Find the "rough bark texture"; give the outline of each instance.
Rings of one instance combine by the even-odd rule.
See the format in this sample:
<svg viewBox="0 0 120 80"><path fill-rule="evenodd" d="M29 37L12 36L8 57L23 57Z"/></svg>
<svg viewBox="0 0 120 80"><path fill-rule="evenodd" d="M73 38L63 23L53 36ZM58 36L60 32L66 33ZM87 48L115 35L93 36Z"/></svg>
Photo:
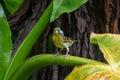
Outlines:
<svg viewBox="0 0 120 80"><path fill-rule="evenodd" d="M47 26L45 31L44 31L40 37L36 42L31 53L31 55L35 55L37 53L46 53L52 52L56 53L58 50L53 46L54 49L53 50L49 50L48 48L49 38L50 34L52 34L53 28L56 26L60 26L63 30L64 31L66 36L71 38L74 39L78 40L78 42L73 44L73 45L70 49L70 55L85 57L97 60L104 61L103 57L97 45L94 45L90 44L90 39L89 41L90 35L90 34L92 31L96 33L103 33L107 32L112 33L119 33L120 29L120 1L118 0L89 0L89 2L88 2L77 10L73 12L68 14L64 14L61 16L55 21ZM13 34L13 40L14 44L13 48L13 52L17 51L16 50L19 46L26 36L30 31L36 22L39 18L41 14L45 9L48 5L50 1L48 0L25 0L24 4L21 7L17 12L13 15L8 16L9 23L11 27ZM39 70L34 73L30 78L33 80L57 80L62 80L71 72L72 68L73 67L59 66L48 66L43 68L41 69L43 70Z"/></svg>

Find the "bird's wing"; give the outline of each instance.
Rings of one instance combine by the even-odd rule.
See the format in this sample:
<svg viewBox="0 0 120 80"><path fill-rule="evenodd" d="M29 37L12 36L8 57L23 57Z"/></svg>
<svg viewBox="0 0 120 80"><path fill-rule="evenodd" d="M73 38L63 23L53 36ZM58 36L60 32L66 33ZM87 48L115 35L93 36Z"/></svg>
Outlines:
<svg viewBox="0 0 120 80"><path fill-rule="evenodd" d="M77 40L73 40L70 38L64 36L63 38L64 42L77 42Z"/></svg>

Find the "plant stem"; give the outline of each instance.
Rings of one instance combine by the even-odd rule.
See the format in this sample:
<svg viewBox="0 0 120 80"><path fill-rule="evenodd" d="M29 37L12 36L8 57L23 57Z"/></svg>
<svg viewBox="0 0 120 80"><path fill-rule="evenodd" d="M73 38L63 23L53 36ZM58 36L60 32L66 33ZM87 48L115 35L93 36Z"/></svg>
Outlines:
<svg viewBox="0 0 120 80"><path fill-rule="evenodd" d="M33 71L44 66L53 65L57 65L72 66L78 66L86 64L94 64L98 65L96 64L103 65L107 65L107 64L97 61L85 58L78 57L74 56L70 56L58 55L56 57L52 54L39 54L41 55L34 56L28 59L23 63L19 66L15 72L15 75L13 72L13 75L9 78L12 80L27 80L27 79L31 74Z"/></svg>

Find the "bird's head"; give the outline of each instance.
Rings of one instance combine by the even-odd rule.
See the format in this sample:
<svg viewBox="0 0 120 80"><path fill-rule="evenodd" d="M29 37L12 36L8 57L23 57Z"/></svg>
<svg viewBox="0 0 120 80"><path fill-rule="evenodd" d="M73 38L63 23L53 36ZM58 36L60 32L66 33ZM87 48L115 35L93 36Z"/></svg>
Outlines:
<svg viewBox="0 0 120 80"><path fill-rule="evenodd" d="M63 37L64 35L64 34L60 27L55 27L53 33L62 35Z"/></svg>

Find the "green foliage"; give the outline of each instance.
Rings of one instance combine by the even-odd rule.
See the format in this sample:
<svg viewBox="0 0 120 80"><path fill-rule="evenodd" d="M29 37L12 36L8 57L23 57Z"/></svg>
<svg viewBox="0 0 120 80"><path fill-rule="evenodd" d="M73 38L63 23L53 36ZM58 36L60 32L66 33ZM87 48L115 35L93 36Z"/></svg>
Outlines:
<svg viewBox="0 0 120 80"><path fill-rule="evenodd" d="M31 49L34 44L36 40L42 32L49 21L50 19L51 14L50 14L52 10L52 4L49 5L49 6L41 17L31 31L22 43L18 49L15 53L15 55L13 56L9 66L7 74L6 73L7 77L5 78L9 78L10 76L17 67L18 65L19 67L19 65L23 60L24 62L24 60Z"/></svg>
<svg viewBox="0 0 120 80"><path fill-rule="evenodd" d="M0 76L0 80L26 80L35 69L40 68L44 66L51 65L65 65L70 66L85 65L80 67L75 67L75 69L73 71L65 80L81 80L83 79L88 80L92 79L99 80L103 80L107 79L114 80L119 80L120 78L119 76L120 72L120 66L119 68L120 62L120 50L119 52L120 44L120 35L110 34L96 34L92 33L91 36L91 42L99 45L101 51L102 51L105 58L108 63L109 64L105 64L97 61L91 60L84 58L70 56L65 58L63 55L55 57L52 55L48 54L34 56L26 60L25 59L27 55L31 49L34 44L36 40L43 31L45 27L50 21L52 22L62 14L66 12L67 13L77 9L80 6L86 2L88 1L86 0L79 0L81 1L76 0L72 1L73 0L54 0L51 3L40 18L36 24L26 38L22 43L16 52L14 56L13 55L10 61L12 46L11 36L9 26L7 21L3 10L0 4L0 72L1 72ZM16 10L17 11L23 2L23 0L4 0L4 4L5 4L8 11L13 14ZM51 42L49 42L49 46L51 46ZM48 48L49 50L51 49L49 48Z"/></svg>
<svg viewBox="0 0 120 80"><path fill-rule="evenodd" d="M5 4L8 11L12 14L18 10L22 4L24 0L3 0Z"/></svg>
<svg viewBox="0 0 120 80"><path fill-rule="evenodd" d="M93 63L92 64L88 64L78 68L78 67L75 68L71 74L67 77L66 78L65 80L84 80L82 79L89 80L94 80L92 79L97 80L120 80L120 75L119 77L120 71L120 49L119 51L120 45L120 35L114 34L97 34L91 33L91 42L95 44L98 44L100 49L103 53L104 57L108 63L108 65L103 65L97 64L97 65Z"/></svg>
<svg viewBox="0 0 120 80"><path fill-rule="evenodd" d="M10 58L12 49L12 44L10 31L9 26L6 19L4 12L1 5L0 6L0 73L1 71L0 76L0 80L2 80L2 78L5 72Z"/></svg>
<svg viewBox="0 0 120 80"><path fill-rule="evenodd" d="M12 48L12 44L10 31L9 26L7 21L3 10L1 6L0 7L0 72L1 72L0 76L0 80L26 80L27 78L31 73L31 72L39 67L42 67L46 65L51 65L55 64L64 65L80 65L85 64L89 61L90 62L94 62L99 64L101 62L97 62L92 60L80 58L74 57L68 57L68 59L60 56L55 58L53 55L38 55L29 59L25 60L26 57L29 52L34 44L36 40L43 31L46 26L50 21L50 17L51 18L51 22L54 20L63 13L66 12L70 12L76 9L81 5L85 3L88 0L82 0L79 2L76 0L75 1L73 5L71 2L71 0L61 1L61 5L59 5L58 9L55 8L57 3L59 3L59 0L54 0L54 4L52 1L50 4L38 21L35 25L31 31L27 36L18 49L14 54L10 60L10 57ZM23 0L4 0L4 3L8 11L12 14L17 11L23 2ZM61 9L62 7L63 9L63 10ZM68 4L69 2L69 6ZM46 60L46 64L45 62ZM102 62L101 64L103 64ZM57 11L59 12L56 12Z"/></svg>
<svg viewBox="0 0 120 80"><path fill-rule="evenodd" d="M89 0L78 0L80 1L76 0L72 1L74 0L53 0L53 9L50 21L52 22L53 21L57 18L62 14L64 13L68 13L73 11L77 9L82 5L88 1Z"/></svg>

